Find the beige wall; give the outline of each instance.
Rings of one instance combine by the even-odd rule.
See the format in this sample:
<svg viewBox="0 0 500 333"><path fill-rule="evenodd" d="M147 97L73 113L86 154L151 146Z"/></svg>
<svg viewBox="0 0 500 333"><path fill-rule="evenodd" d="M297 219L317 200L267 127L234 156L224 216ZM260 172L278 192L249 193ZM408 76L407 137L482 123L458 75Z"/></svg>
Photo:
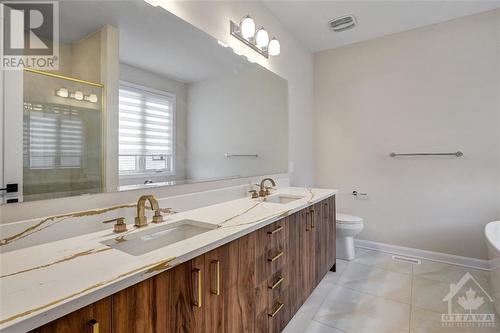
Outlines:
<svg viewBox="0 0 500 333"><path fill-rule="evenodd" d="M483 229L487 222L500 219L500 122L499 83L500 11L496 10L315 54L316 145L317 185L337 188L345 193L338 198L339 211L359 215L365 219L365 229L359 238L421 249L483 259L487 258ZM452 152L462 150L465 155L461 158L389 158L389 152ZM354 190L369 193L367 200L356 200L347 194Z"/></svg>

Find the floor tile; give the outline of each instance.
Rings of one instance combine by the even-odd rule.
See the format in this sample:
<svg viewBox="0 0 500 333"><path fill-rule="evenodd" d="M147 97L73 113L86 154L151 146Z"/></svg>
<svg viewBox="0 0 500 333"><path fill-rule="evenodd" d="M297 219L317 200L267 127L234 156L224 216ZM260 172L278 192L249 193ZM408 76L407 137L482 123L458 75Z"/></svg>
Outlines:
<svg viewBox="0 0 500 333"><path fill-rule="evenodd" d="M409 328L410 305L388 300L383 298L359 292L340 286L335 286L326 298L314 317L314 320L324 324L341 330L346 332L359 333L383 333L408 332Z"/></svg>
<svg viewBox="0 0 500 333"><path fill-rule="evenodd" d="M410 333L499 333L500 331L498 328L485 327L471 327L467 328L461 327L449 327L443 326L441 319L441 314L439 313L426 310L416 307L412 307L411 312Z"/></svg>
<svg viewBox="0 0 500 333"><path fill-rule="evenodd" d="M422 260L420 265L414 265L413 270L413 274L418 277L439 281L449 283L456 283L463 277L466 272L469 272L485 289L489 287L490 283L489 278L489 272L460 266L426 260Z"/></svg>
<svg viewBox="0 0 500 333"><path fill-rule="evenodd" d="M411 284L412 276L408 274L399 273L386 270L371 266L355 263L351 263L344 272L338 282L342 286L359 291L404 303L410 304L411 298Z"/></svg>
<svg viewBox="0 0 500 333"><path fill-rule="evenodd" d="M448 309L448 304L444 300L444 299L450 291L450 283L414 276L412 290L412 305L423 309L441 313L447 313ZM477 310L481 313L494 313L494 304L488 300L486 295L482 295L480 289L473 285L474 292L477 293L476 297L483 297L484 303ZM471 287L468 283L463 289L459 291L459 295L456 297L465 296L465 292ZM452 311L462 311L457 303L452 303L458 308ZM457 283L458 281L453 282Z"/></svg>
<svg viewBox="0 0 500 333"><path fill-rule="evenodd" d="M411 274L413 264L394 260L392 259L393 255L392 254L376 251L367 250L361 253L353 262L373 266L387 270L394 271L400 273Z"/></svg>
<svg viewBox="0 0 500 333"><path fill-rule="evenodd" d="M311 320L306 328L299 329L295 327L290 326L287 326L283 333L345 333L345 332L330 326L322 324L316 321L312 320Z"/></svg>

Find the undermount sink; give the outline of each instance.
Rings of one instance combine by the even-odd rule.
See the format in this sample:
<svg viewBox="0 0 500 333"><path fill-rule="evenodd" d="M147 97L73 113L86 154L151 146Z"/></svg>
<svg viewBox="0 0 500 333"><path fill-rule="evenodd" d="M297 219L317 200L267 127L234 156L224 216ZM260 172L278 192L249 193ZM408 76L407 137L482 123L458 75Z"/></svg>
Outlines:
<svg viewBox="0 0 500 333"><path fill-rule="evenodd" d="M277 195L272 195L265 198L265 202L275 203L282 204L287 204L296 200L298 200L304 198L303 196L286 195L276 194Z"/></svg>
<svg viewBox="0 0 500 333"><path fill-rule="evenodd" d="M217 228L219 226L208 223L191 220L182 220L174 222L165 222L165 225L123 236L123 239L118 233L116 238L102 242L103 244L135 256L139 256L149 252L190 238Z"/></svg>

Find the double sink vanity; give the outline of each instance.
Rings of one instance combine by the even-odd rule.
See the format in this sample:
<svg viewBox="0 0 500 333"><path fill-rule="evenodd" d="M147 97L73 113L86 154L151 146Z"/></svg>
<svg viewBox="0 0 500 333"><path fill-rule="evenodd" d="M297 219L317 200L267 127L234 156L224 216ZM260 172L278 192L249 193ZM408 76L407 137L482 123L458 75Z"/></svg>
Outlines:
<svg viewBox="0 0 500 333"><path fill-rule="evenodd" d="M1 276L2 297L0 327L3 332L139 332L280 332L328 271L335 268L335 190L299 188L284 188L255 198L247 197L177 213L170 209L160 208L162 201L150 196L142 196L137 204L106 208L49 218L23 226L23 230L7 237L2 233ZM94 224L98 230L68 238L22 245L30 238L40 237L50 229L54 232L68 228L65 224ZM135 218L118 216L125 212L134 212Z"/></svg>

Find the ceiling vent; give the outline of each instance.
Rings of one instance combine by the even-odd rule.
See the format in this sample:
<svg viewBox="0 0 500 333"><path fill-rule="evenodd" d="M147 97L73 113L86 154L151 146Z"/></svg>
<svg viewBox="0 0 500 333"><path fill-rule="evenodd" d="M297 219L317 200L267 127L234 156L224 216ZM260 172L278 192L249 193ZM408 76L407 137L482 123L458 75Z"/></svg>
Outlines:
<svg viewBox="0 0 500 333"><path fill-rule="evenodd" d="M340 32L348 30L355 27L357 25L356 18L352 15L346 15L348 16L343 16L332 20L328 22L329 27L334 31L336 32Z"/></svg>

